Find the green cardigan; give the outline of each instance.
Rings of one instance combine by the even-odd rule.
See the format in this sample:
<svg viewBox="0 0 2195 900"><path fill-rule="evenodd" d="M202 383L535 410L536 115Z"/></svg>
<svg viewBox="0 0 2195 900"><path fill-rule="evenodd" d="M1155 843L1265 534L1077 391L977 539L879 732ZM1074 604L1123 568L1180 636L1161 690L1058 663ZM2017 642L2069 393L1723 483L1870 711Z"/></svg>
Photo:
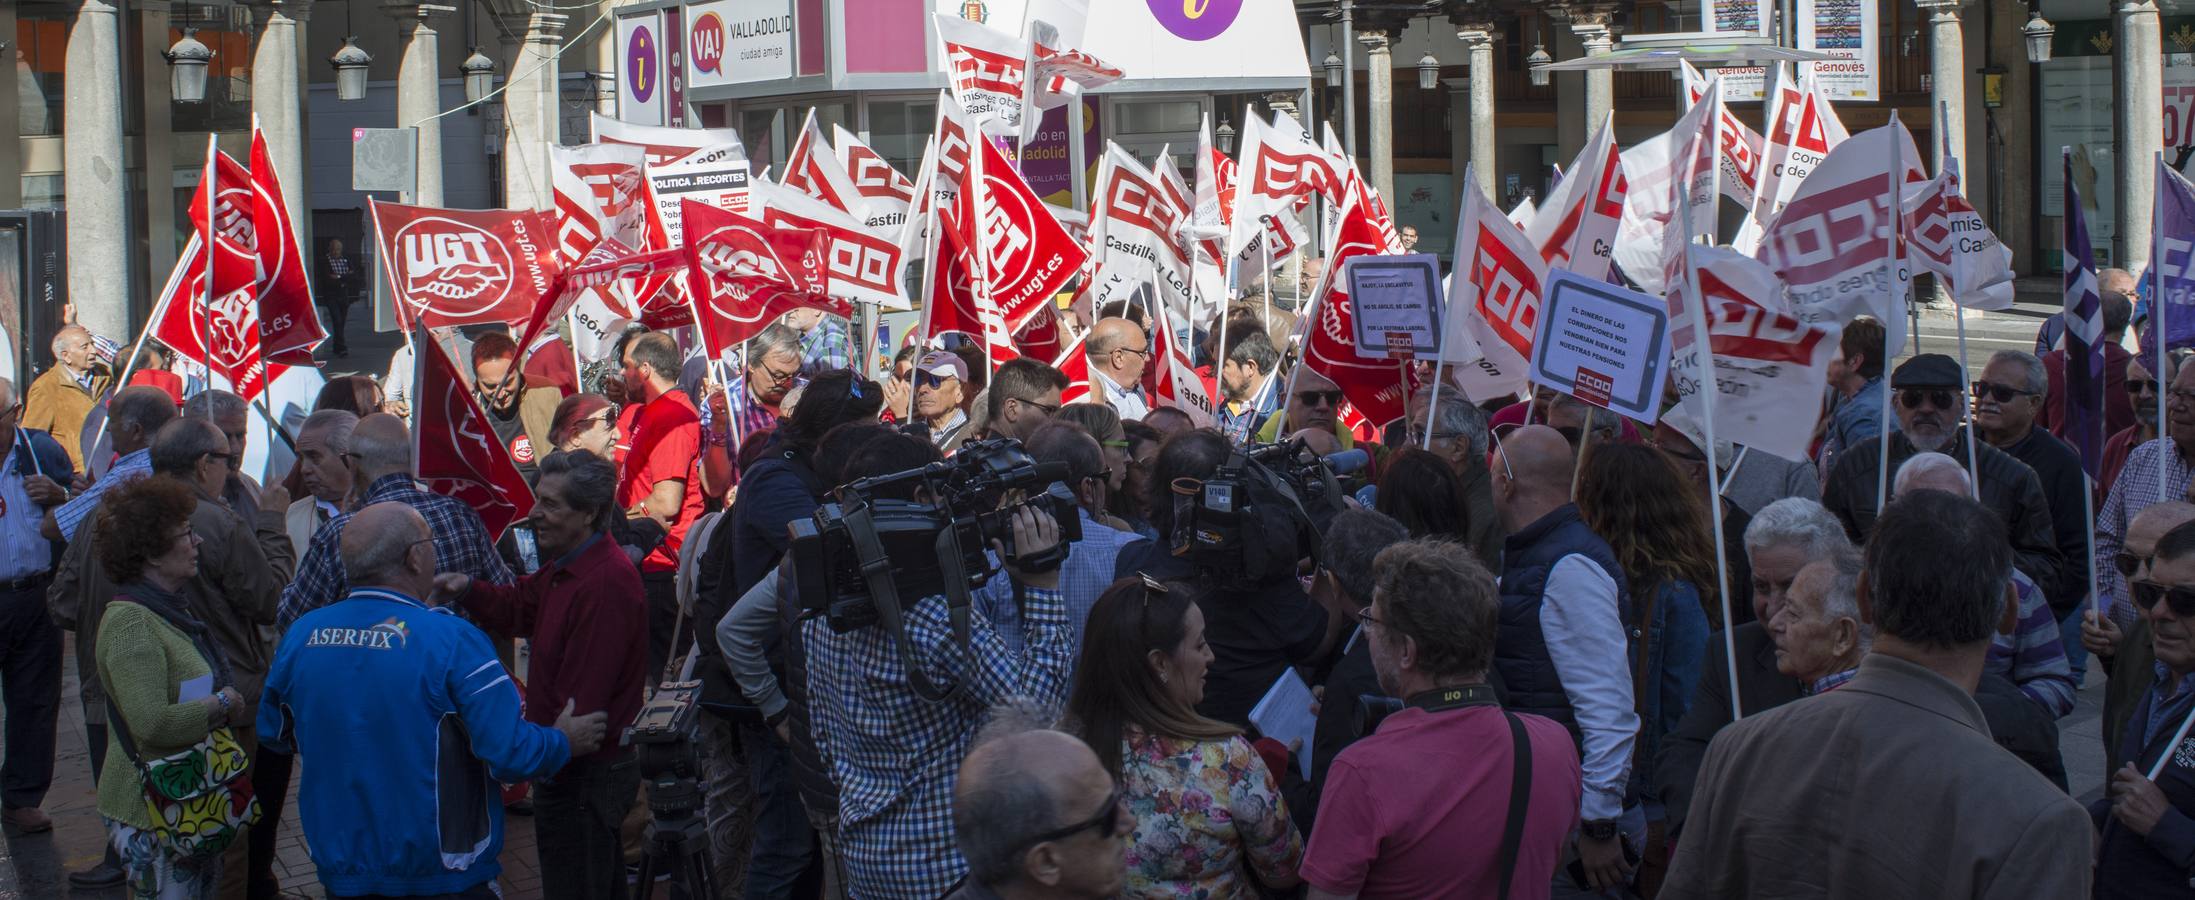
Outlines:
<svg viewBox="0 0 2195 900"><path fill-rule="evenodd" d="M96 653L99 676L115 713L126 723L141 755L153 758L184 750L211 733L205 709L199 701L176 703L181 683L210 673L210 667L188 636L145 607L118 597L108 604L101 620ZM110 730L97 807L102 816L142 829L154 827L147 807L141 775Z"/></svg>

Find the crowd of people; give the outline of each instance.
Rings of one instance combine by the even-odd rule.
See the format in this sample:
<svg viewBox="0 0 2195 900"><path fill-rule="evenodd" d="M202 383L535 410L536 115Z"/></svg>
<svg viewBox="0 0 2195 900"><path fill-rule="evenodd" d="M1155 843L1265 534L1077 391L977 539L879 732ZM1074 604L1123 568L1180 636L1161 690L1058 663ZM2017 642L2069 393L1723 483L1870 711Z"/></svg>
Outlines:
<svg viewBox="0 0 2195 900"><path fill-rule="evenodd" d="M91 334L71 325L23 399L2 379L0 675L6 698L5 820L12 834L46 831L66 630L71 636L107 857L69 880L147 898L278 898L275 834L295 821L329 896L495 897L507 810L531 811L544 896L606 899L660 889L643 871L719 897L990 898L1059 897L2165 897L2195 892L2195 744L2186 743L2195 668L2195 373L2125 358L2107 475L2091 484L2065 440L2064 354L1999 351L1972 381L1956 359L1928 353L1889 366L1872 319L1845 329L1811 459L1792 461L1710 440L1683 408L1640 424L1548 391L1489 405L1425 388L1386 429L1353 424L1340 386L1290 359L1286 325L1245 304L1191 330L1214 410L1207 426L1142 387L1154 353L1148 322L1103 309L1086 332L1087 385L1036 359L990 367L980 345L902 348L874 381L844 320L802 310L763 330L723 369L671 332L628 330L599 385L542 374L503 331L472 334L462 356L490 430L534 488L531 515L499 535L466 503L424 487L398 394L362 375L330 379L292 436L294 466L261 484L243 471L252 408L231 392L136 379L118 388ZM842 559L821 562L910 589L867 622L840 616L793 536L860 481L869 503L940 503L934 480L891 477L986 448L1008 440L1061 485L1073 508L1014 503L963 591ZM1296 546L1259 531L1223 560L1195 547L1202 487L1240 469L1251 441L1368 452L1363 471L1341 473ZM2070 797L2057 733L2091 664L2106 674L2107 794L2085 811ZM669 752L633 738L645 705L691 695L699 712ZM2130 284L2107 274L2103 315L2112 343L2128 328ZM689 880L658 852L684 826L705 878Z"/></svg>

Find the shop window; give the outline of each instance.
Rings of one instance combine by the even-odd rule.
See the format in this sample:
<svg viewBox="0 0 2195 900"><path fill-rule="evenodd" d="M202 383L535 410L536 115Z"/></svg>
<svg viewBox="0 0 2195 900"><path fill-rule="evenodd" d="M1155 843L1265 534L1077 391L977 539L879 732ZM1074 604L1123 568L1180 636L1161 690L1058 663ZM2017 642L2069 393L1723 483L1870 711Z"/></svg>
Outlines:
<svg viewBox="0 0 2195 900"><path fill-rule="evenodd" d="M53 136L62 134L67 36L72 16L71 3L28 1L17 10L16 65L20 131L22 136Z"/></svg>
<svg viewBox="0 0 2195 900"><path fill-rule="evenodd" d="M874 150L910 179L917 177L923 151L935 124L936 104L934 99L908 100L872 100L868 101L869 119L868 143Z"/></svg>

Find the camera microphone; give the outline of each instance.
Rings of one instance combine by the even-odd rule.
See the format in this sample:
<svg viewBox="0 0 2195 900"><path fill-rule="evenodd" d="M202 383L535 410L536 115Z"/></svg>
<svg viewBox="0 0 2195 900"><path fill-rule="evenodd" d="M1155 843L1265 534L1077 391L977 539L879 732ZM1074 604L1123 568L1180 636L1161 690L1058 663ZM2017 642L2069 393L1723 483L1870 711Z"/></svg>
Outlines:
<svg viewBox="0 0 2195 900"><path fill-rule="evenodd" d="M1347 476L1363 470L1369 463L1369 454L1364 449L1352 449L1324 456L1319 459L1336 476Z"/></svg>

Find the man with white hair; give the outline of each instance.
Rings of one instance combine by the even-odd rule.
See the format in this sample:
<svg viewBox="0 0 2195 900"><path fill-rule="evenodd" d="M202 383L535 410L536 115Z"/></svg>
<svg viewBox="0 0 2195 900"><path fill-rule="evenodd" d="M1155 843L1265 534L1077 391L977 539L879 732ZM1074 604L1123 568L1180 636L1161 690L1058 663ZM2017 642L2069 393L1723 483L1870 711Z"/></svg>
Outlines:
<svg viewBox="0 0 2195 900"><path fill-rule="evenodd" d="M1859 553L1848 550L1808 563L1795 577L1783 607L1768 626L1774 642L1778 671L1803 683L1808 697L1841 688L1855 673L1868 647L1871 631L1859 611L1857 596L1857 582L1863 565Z"/></svg>
<svg viewBox="0 0 2195 900"><path fill-rule="evenodd" d="M189 397L182 406L182 417L207 419L217 426L230 445L226 461L228 475L219 494L221 501L239 516L249 519L257 514L261 487L254 478L242 471L243 460L248 447L251 412L249 403L235 393L218 389L206 389Z"/></svg>
<svg viewBox="0 0 2195 900"><path fill-rule="evenodd" d="M83 429L86 419L112 386L113 374L107 365L98 359L92 333L81 325L70 324L62 327L53 336L51 348L57 362L32 382L23 401L21 427L43 431L54 437L69 458L72 470L85 471L85 463L81 446Z"/></svg>
<svg viewBox="0 0 2195 900"><path fill-rule="evenodd" d="M2038 586L2015 568L2012 581L2021 603L2014 632L1996 634L1985 658L1985 671L2007 677L2029 698L2055 718L2061 718L2074 709L2078 687L2065 656L2059 623ZM1951 457L1937 453L1920 453L1909 459L1897 472L1893 498L1931 490L1971 497L1972 487L1965 470Z"/></svg>

